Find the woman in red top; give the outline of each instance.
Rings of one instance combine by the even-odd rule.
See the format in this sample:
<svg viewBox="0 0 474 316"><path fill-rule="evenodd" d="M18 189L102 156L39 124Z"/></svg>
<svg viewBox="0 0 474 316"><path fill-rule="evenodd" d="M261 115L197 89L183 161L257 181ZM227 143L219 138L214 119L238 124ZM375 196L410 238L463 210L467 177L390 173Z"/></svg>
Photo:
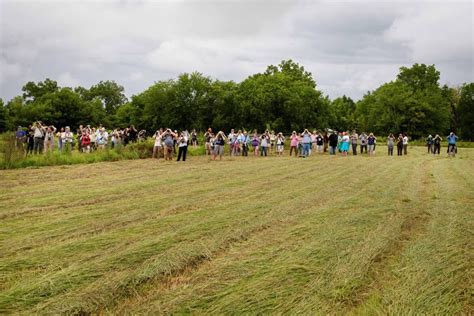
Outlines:
<svg viewBox="0 0 474 316"><path fill-rule="evenodd" d="M89 133L87 131L82 134L81 147L82 148L84 152L89 153L90 151L90 143L91 145L90 137Z"/></svg>

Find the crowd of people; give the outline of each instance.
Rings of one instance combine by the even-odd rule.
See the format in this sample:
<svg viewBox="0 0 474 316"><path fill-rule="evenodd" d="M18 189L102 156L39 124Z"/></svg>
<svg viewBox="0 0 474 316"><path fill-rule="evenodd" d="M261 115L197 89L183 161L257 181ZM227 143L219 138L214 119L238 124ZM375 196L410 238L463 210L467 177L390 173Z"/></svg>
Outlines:
<svg viewBox="0 0 474 316"><path fill-rule="evenodd" d="M45 125L40 121L36 121L25 129L19 126L16 133L16 138L17 146L25 149L27 155L30 154L47 153L54 150L56 143L58 151L70 151L76 148L80 152L84 152L88 153L99 149L103 149L110 145L113 148L118 145L123 145L145 139L146 130L137 131L133 125L127 128L122 129L118 128L110 132L100 125L96 128L89 125L87 126L80 125L75 134L68 125L59 129L52 125Z"/></svg>
<svg viewBox="0 0 474 316"><path fill-rule="evenodd" d="M287 136L267 130L259 135L255 130L252 134L244 130L232 130L227 135L222 131L214 133L210 127L203 135L205 153L213 160L222 159L227 144L230 156L246 156L250 154L255 156L284 155L285 144L289 144L289 156L301 157L305 158L313 154L322 154L327 152L331 155L347 156L350 152L353 155L364 154L375 156L378 138L372 133L361 133L345 131L341 132L327 129L322 132L315 130L311 132L307 129L299 133L294 131ZM79 152L87 153L108 147L113 148L119 145L126 146L127 144L146 140L146 130L138 130L132 125L126 128L108 131L103 127L79 126L74 135L69 126L59 129L54 126L45 125L37 120L25 130L19 126L16 135L17 145L25 147L27 155L53 151L56 143L59 151L72 150L76 147ZM177 153L177 161L186 160L188 146L198 147L198 134L194 129L191 133L186 130L180 132L168 128L157 130L152 137L154 142L152 158L164 157L165 160L172 160ZM397 136L391 133L386 137L387 154L392 157L396 146L397 156L408 155L409 138L407 134L401 133ZM440 154L442 138L438 135L433 136L429 135L426 141L429 154ZM447 138L448 142L448 153L456 152L457 136L452 132Z"/></svg>

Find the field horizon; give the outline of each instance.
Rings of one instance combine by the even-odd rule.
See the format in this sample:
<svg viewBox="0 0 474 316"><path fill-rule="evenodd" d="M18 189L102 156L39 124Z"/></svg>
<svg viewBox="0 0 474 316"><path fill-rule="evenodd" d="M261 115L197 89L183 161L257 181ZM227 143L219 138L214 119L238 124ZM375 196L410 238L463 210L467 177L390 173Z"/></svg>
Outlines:
<svg viewBox="0 0 474 316"><path fill-rule="evenodd" d="M305 159L290 157L226 157L221 161L209 161L206 157L194 156L183 162L146 159L8 170L0 170L0 220L0 313L81 314L180 314L184 313L241 314L284 313L343 314L470 314L474 312L472 297L473 281L472 248L474 190L474 149L462 148L456 158L428 155L425 147L410 147L408 156L390 157L381 149L375 157L314 155Z"/></svg>

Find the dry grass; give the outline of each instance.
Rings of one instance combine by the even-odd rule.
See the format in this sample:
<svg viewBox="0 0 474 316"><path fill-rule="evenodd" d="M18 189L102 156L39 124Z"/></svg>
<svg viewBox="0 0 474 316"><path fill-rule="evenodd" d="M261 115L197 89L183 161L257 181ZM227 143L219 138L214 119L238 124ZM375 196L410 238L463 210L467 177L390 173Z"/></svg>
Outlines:
<svg viewBox="0 0 474 316"><path fill-rule="evenodd" d="M474 149L463 149L456 159L424 155L424 148L413 149L408 157L342 157L315 156L308 159L282 158L227 158L221 162L209 162L203 157L193 157L185 163L143 160L18 170L0 171L0 254L0 313L208 313L308 313L451 314L472 312L472 250Z"/></svg>

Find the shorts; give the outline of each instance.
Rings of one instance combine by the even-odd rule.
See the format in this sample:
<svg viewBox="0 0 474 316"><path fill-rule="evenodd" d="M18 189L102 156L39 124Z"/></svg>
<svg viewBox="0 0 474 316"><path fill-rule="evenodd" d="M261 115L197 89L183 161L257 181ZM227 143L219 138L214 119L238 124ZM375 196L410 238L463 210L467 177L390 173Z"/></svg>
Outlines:
<svg viewBox="0 0 474 316"><path fill-rule="evenodd" d="M282 145L277 145L277 151L279 152L283 152L284 146Z"/></svg>
<svg viewBox="0 0 474 316"><path fill-rule="evenodd" d="M224 146L220 145L215 145L214 148L214 155L215 155L218 156L216 155L222 156L224 153Z"/></svg>

